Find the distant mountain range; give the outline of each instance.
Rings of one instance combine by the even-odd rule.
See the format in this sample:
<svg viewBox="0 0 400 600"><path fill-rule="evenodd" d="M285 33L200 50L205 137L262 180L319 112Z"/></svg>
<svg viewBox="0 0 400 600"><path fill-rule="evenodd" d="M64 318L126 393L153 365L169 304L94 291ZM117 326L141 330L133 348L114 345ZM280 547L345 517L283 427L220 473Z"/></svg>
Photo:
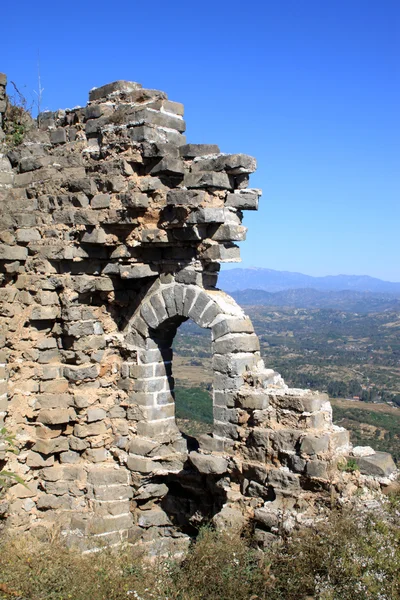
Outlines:
<svg viewBox="0 0 400 600"><path fill-rule="evenodd" d="M285 290L304 289L309 288L322 291L342 291L369 292L381 294L390 294L400 297L400 282L389 282L368 276L346 275L315 277L294 272L280 271L263 268L235 268L220 272L219 279L219 287L228 292L243 290L263 290L269 292L279 292Z"/></svg>
<svg viewBox="0 0 400 600"><path fill-rule="evenodd" d="M295 289L285 290L278 292L269 292L258 289L249 289L231 292L230 293L239 304L243 306L248 305L257 305L298 308L305 308L309 309L316 308L332 309L357 313L380 312L388 310L400 310L400 299L391 294L382 294L370 292L360 292L348 290L336 291L322 291L309 288Z"/></svg>

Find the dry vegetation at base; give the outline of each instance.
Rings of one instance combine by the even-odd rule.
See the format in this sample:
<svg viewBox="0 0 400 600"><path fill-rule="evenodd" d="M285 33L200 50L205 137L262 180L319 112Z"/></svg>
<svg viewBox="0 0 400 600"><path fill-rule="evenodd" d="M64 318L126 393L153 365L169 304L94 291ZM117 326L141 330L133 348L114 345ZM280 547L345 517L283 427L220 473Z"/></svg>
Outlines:
<svg viewBox="0 0 400 600"><path fill-rule="evenodd" d="M120 600L129 598L140 600L301 600L308 598L323 600L400 600L400 498L393 497L384 510L361 516L350 513L332 513L329 519L311 528L297 532L265 552L253 549L251 537L218 533L205 527L182 563L165 558L153 563L146 562L137 547L116 551L109 550L82 556L76 551L66 549L57 541L41 542L23 535L13 539L4 538L0 544L0 600L15 598L34 600Z"/></svg>

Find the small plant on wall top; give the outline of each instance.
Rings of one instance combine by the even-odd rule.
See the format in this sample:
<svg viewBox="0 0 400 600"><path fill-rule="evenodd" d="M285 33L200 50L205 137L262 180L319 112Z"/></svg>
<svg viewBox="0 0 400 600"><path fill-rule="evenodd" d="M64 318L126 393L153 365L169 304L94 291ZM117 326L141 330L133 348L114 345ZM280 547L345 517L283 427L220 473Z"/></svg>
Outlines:
<svg viewBox="0 0 400 600"><path fill-rule="evenodd" d="M345 472L354 472L359 470L359 467L357 461L353 458L347 458L349 459L343 461L338 464L338 469Z"/></svg>
<svg viewBox="0 0 400 600"><path fill-rule="evenodd" d="M31 114L31 111L27 104L27 100L17 87L14 82L11 82L14 88L15 92L12 96L7 96L7 101L6 110L4 114L3 128L5 135L5 144L7 148L12 148L20 145L23 141L28 130L32 127L33 121Z"/></svg>

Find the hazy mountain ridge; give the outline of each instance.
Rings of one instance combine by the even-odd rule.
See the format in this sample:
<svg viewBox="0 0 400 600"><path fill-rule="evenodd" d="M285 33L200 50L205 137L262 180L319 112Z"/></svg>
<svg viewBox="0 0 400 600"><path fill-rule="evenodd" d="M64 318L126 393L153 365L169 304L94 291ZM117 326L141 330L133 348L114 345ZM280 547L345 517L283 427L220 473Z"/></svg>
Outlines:
<svg viewBox="0 0 400 600"><path fill-rule="evenodd" d="M253 268L247 269L235 268L220 272L219 278L219 286L228 292L236 292L242 290L263 290L269 292L278 292L286 290L310 288L321 291L339 291L348 290L356 292L366 292L382 294L392 294L400 297L400 282L391 282L385 281L365 275L344 275L315 277L294 272L280 271L263 268Z"/></svg>
<svg viewBox="0 0 400 600"><path fill-rule="evenodd" d="M281 306L300 308L327 308L357 313L378 312L389 310L400 310L400 299L391 294L383 294L367 292L360 292L348 290L336 291L322 291L309 288L292 289L275 292L269 292L259 289L248 289L229 292L240 305Z"/></svg>

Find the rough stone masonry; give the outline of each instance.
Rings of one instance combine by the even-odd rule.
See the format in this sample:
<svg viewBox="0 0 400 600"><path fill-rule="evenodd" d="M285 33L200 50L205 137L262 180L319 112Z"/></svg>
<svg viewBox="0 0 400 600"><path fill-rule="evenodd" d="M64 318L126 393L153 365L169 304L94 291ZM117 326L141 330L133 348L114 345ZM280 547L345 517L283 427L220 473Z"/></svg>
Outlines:
<svg viewBox="0 0 400 600"><path fill-rule="evenodd" d="M352 451L347 431L332 424L332 410L326 394L288 388L279 374L264 366L252 324L239 306L216 286L220 263L240 260L237 241L244 241L243 210L257 210L260 190L248 188L249 176L257 167L253 157L221 153L217 145L186 144L182 104L167 99L166 94L132 82L118 81L90 91L87 107L41 113L20 144L11 148L4 136L0 158L0 328L0 424L15 434L20 453L8 460L8 468L19 474L27 485L14 484L8 492L6 519L9 528L40 531L56 525L69 544L77 544L86 551L127 541L145 545L150 553L164 551L183 552L201 523L212 520L217 527L239 526L251 521L261 547L282 530L314 516L333 493L343 501L361 487L369 495L389 484L395 467L390 455L355 450L361 471L353 475L337 468ZM172 342L178 327L189 318L212 333L214 433L198 437L196 449L190 449L175 420ZM6 77L0 74L0 131L7 117Z"/></svg>

